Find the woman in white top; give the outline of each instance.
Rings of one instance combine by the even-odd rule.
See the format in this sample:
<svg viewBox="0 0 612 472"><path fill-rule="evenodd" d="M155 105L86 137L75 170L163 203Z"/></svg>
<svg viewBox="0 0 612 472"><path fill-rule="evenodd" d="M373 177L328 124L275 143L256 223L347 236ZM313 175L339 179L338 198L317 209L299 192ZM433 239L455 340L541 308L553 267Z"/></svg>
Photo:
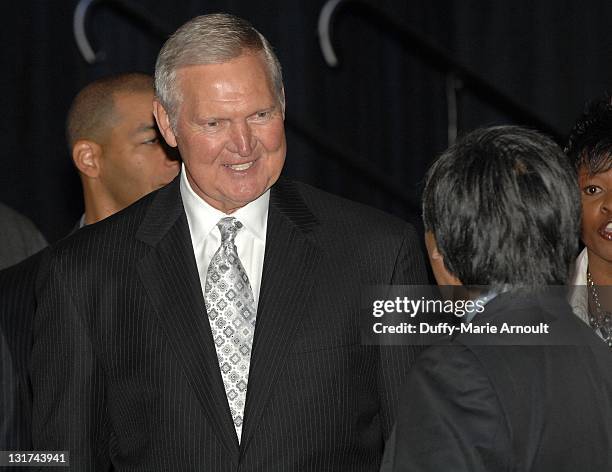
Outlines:
<svg viewBox="0 0 612 472"><path fill-rule="evenodd" d="M576 260L570 282L574 287L570 295L570 302L576 314L594 329L597 334L612 348L612 106L609 99L592 102L572 130L566 152L577 173L582 197L582 217L581 238L585 246Z"/></svg>

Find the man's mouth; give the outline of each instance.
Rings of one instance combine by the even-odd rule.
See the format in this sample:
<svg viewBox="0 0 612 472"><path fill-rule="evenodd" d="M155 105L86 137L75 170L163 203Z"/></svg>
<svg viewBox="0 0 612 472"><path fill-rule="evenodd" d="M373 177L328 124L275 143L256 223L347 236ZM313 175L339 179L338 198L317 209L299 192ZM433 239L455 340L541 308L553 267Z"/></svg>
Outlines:
<svg viewBox="0 0 612 472"><path fill-rule="evenodd" d="M255 161L252 161L241 164L237 164L233 165L226 164L225 167L227 167L233 170L238 171L244 171L249 169L253 165Z"/></svg>
<svg viewBox="0 0 612 472"><path fill-rule="evenodd" d="M598 232L601 237L607 240L612 241L612 221L609 221L599 227Z"/></svg>

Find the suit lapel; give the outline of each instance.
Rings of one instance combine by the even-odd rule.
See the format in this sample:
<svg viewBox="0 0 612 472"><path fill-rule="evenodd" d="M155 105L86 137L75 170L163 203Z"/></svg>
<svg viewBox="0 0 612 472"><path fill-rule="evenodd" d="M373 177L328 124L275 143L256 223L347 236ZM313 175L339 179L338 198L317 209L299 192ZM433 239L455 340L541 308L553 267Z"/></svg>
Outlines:
<svg viewBox="0 0 612 472"><path fill-rule="evenodd" d="M322 252L311 240L308 234L318 223L299 195L293 183L281 179L272 189L269 210L265 254L252 357L250 367L244 428L242 433L241 450L244 452L255 431L278 376L284 367L295 333L301 322L315 279L315 271L318 267Z"/></svg>
<svg viewBox="0 0 612 472"><path fill-rule="evenodd" d="M189 230L180 195L178 177L172 184L158 192L139 229L137 237L153 247L148 255L140 261L138 270L164 330L188 380L220 440L227 448L230 456L236 463L238 459L238 444L223 385L211 332L207 317Z"/></svg>

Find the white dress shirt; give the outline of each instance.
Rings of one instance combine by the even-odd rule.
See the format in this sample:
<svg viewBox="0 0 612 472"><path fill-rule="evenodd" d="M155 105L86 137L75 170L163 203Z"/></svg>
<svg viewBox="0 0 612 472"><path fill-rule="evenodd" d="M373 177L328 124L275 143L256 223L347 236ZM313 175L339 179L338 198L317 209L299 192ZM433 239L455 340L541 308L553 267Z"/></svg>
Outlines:
<svg viewBox="0 0 612 472"><path fill-rule="evenodd" d="M219 230L216 226L220 219L229 216L234 217L245 226L238 232L235 239L238 255L249 279L257 309L259 298L265 250L269 196L269 189L258 198L239 209L229 215L213 207L196 194L187 180L185 169L183 164L180 185L180 190L187 219L203 294L209 264L213 256L220 246L221 238Z"/></svg>

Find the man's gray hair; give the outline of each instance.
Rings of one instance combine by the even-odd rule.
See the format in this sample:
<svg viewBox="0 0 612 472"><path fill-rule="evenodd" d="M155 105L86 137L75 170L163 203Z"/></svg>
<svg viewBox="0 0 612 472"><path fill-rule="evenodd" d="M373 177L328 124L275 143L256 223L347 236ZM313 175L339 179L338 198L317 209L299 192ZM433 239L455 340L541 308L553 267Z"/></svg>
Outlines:
<svg viewBox="0 0 612 472"><path fill-rule="evenodd" d="M260 53L266 65L271 88L283 110L285 106L281 66L268 41L246 20L229 14L219 13L195 17L179 28L164 44L157 58L155 70L155 89L157 97L169 116L171 125L176 130L177 113L182 98L176 83L177 72L180 68L192 65L219 64L234 59L245 53Z"/></svg>

